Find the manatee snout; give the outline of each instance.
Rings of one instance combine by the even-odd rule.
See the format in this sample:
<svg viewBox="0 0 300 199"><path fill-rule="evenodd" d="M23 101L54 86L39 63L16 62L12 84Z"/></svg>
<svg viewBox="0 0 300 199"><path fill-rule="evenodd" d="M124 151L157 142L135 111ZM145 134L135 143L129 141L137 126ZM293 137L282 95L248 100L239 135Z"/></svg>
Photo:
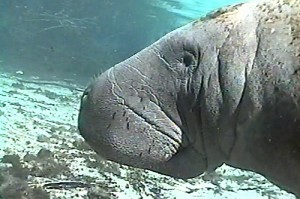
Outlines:
<svg viewBox="0 0 300 199"><path fill-rule="evenodd" d="M154 67L162 67L161 60L148 49L148 50L137 55L113 67L93 80L82 96L78 123L80 132L85 139L98 154L108 160L135 167L149 169L163 174L181 178L188 178L196 176L203 172L206 168L206 164L202 157L198 155L196 150L191 147L181 128L183 126L180 115L175 107L178 107L176 90L174 81L166 82L166 78L161 77L168 72ZM147 71L149 66L140 62L141 59L145 60L152 65L152 71Z"/></svg>
<svg viewBox="0 0 300 199"><path fill-rule="evenodd" d="M83 136L88 140L98 153L107 159L126 163L130 160L136 166L143 166L143 164L157 163L169 159L170 154L174 152L178 146L177 137L165 136L161 142L155 143L159 134L155 132L160 127L154 122L152 117L156 113L146 112L142 112L145 108L142 104L142 99L136 96L131 96L127 99L125 99L123 86L117 82L117 77L113 74L113 70L109 70L108 72L95 79L83 96L79 120L79 129ZM169 148L162 153L162 144L174 142ZM150 110L154 112L156 110ZM147 101L146 97L144 100Z"/></svg>

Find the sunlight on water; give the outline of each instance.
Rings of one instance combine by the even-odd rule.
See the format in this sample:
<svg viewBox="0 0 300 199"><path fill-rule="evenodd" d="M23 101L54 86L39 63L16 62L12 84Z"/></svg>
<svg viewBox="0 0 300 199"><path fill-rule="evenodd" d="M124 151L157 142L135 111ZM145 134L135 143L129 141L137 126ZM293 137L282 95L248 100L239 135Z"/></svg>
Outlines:
<svg viewBox="0 0 300 199"><path fill-rule="evenodd" d="M155 6L159 6L164 8L171 12L178 14L178 16L183 18L184 19L195 19L203 16L209 12L216 9L226 6L243 2L245 2L248 0L211 0L207 1L197 0L183 0L163 1L162 0Z"/></svg>

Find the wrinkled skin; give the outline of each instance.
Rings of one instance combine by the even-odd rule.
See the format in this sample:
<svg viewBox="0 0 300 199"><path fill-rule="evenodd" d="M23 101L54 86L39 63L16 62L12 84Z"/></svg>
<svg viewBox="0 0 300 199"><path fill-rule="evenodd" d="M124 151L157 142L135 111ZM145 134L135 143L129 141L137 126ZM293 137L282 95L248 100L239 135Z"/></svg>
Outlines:
<svg viewBox="0 0 300 199"><path fill-rule="evenodd" d="M300 93L300 0L283 1L268 1L252 2L230 7L180 28L168 34L150 46L121 63L116 65L95 79L83 94L79 117L79 130L82 135L98 154L109 160L136 167L143 168L178 178L191 178L215 169L223 163L239 168L254 171L261 174L278 186L300 197L300 109L299 105Z"/></svg>

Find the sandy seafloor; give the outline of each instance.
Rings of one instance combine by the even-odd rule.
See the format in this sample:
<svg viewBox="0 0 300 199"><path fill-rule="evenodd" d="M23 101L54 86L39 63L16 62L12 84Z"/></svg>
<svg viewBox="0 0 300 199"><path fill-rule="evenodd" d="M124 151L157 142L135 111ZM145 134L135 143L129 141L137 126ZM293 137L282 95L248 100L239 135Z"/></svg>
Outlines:
<svg viewBox="0 0 300 199"><path fill-rule="evenodd" d="M0 70L0 158L2 158L0 177L0 198L4 199L23 198L40 198L125 198L181 198L190 199L194 198L205 199L267 199L271 198L282 199L294 199L294 196L283 191L271 184L262 176L249 172L243 171L224 165L214 173L204 175L187 181L177 180L148 171L130 168L102 160L88 147L80 136L77 129L77 117L81 92L69 88L64 82L52 84L38 83L28 83L21 81L26 76L19 74L10 74ZM32 77L27 77L26 80L32 81Z"/></svg>

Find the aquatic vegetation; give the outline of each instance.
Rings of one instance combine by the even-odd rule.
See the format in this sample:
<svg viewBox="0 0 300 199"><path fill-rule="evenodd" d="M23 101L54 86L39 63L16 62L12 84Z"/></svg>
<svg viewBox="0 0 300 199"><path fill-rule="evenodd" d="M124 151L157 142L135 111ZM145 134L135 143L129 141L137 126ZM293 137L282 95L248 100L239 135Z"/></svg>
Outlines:
<svg viewBox="0 0 300 199"><path fill-rule="evenodd" d="M17 89L24 89L25 88L24 84L17 82L13 83L12 82L11 86Z"/></svg>
<svg viewBox="0 0 300 199"><path fill-rule="evenodd" d="M4 155L2 159L2 163L5 163L13 165L7 169L8 172L15 177L26 180L29 174L30 173L28 168L24 167L20 161L20 157L18 155L14 154L10 155Z"/></svg>
<svg viewBox="0 0 300 199"><path fill-rule="evenodd" d="M50 99L55 99L59 98L60 95L59 95L54 92L52 92L48 90L44 90L43 92L47 98L48 97Z"/></svg>
<svg viewBox="0 0 300 199"><path fill-rule="evenodd" d="M18 199L22 198L27 199L25 198L32 199L46 199L50 198L49 194L44 190L40 187L33 187L29 186L28 182L28 178L32 171L22 163L20 157L15 154L10 155L6 155L2 158L1 162L7 164L11 164L11 167L5 167L0 169L1 172L0 177L0 196L6 199Z"/></svg>
<svg viewBox="0 0 300 199"><path fill-rule="evenodd" d="M87 144L87 141L86 143L83 139L81 140L76 140L72 143L74 147L80 151L92 151L91 147Z"/></svg>
<svg viewBox="0 0 300 199"><path fill-rule="evenodd" d="M110 199L114 199L118 197L113 193L108 194L102 187L96 186L91 188L90 188L87 193L87 197L89 198L93 198Z"/></svg>
<svg viewBox="0 0 300 199"><path fill-rule="evenodd" d="M40 187L30 187L26 181L6 174L5 179L5 183L1 183L0 186L0 196L4 198L5 199L21 199L19 198L26 199L50 199L50 195ZM5 174L0 174L3 175Z"/></svg>

